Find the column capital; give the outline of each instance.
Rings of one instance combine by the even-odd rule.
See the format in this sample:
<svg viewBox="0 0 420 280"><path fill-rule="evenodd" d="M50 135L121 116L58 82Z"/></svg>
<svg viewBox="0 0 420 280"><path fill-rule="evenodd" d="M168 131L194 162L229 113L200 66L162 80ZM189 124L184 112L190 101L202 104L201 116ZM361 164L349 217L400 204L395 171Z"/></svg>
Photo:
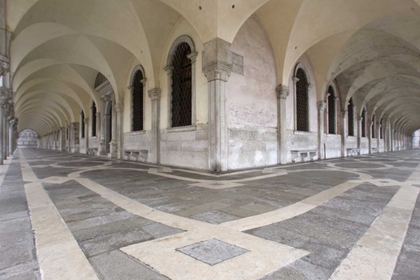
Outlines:
<svg viewBox="0 0 420 280"><path fill-rule="evenodd" d="M168 75L171 75L173 71L174 67L172 65L168 65L164 67L164 71L167 72Z"/></svg>
<svg viewBox="0 0 420 280"><path fill-rule="evenodd" d="M196 57L197 59L198 53L196 52L192 52L191 54L187 55L187 58L189 58L193 64L194 63L196 62Z"/></svg>
<svg viewBox="0 0 420 280"><path fill-rule="evenodd" d="M321 112L325 110L326 106L326 102L321 100L322 101L318 101L317 105L318 107L318 111Z"/></svg>
<svg viewBox="0 0 420 280"><path fill-rule="evenodd" d="M277 99L281 99L286 100L289 95L290 91L289 87L281 84L276 87Z"/></svg>
<svg viewBox="0 0 420 280"><path fill-rule="evenodd" d="M150 90L149 89L148 94L149 98L153 101L155 100L159 100L161 97L161 89L159 88L154 88Z"/></svg>
<svg viewBox="0 0 420 280"><path fill-rule="evenodd" d="M204 74L209 82L215 80L221 80L227 82L232 70L232 65L228 65L223 63L216 63L216 64L208 66L204 68L203 69Z"/></svg>
<svg viewBox="0 0 420 280"><path fill-rule="evenodd" d="M0 87L0 106L2 106L4 108L8 106L12 101L11 99L13 95L13 92L9 89L4 87Z"/></svg>
<svg viewBox="0 0 420 280"><path fill-rule="evenodd" d="M0 63L0 77L4 75L9 69L9 63L3 61L1 62Z"/></svg>
<svg viewBox="0 0 420 280"><path fill-rule="evenodd" d="M294 85L296 85L296 84L299 80L299 78L295 77L293 77L292 80Z"/></svg>

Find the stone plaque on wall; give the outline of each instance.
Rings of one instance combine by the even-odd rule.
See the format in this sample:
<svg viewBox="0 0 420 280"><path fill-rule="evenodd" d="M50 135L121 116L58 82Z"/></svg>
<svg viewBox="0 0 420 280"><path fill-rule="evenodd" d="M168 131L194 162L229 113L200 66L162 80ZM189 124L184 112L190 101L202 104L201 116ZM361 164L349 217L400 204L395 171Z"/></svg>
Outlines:
<svg viewBox="0 0 420 280"><path fill-rule="evenodd" d="M243 60L244 60L243 56L240 55L233 52L232 53L232 63L233 65L232 72L243 76L244 75L243 68Z"/></svg>

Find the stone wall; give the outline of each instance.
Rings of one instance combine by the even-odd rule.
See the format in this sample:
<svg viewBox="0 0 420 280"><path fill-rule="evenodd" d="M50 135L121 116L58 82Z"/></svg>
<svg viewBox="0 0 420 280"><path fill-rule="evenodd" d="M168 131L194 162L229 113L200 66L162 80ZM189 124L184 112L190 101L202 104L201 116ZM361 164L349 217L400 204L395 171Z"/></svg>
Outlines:
<svg viewBox="0 0 420 280"><path fill-rule="evenodd" d="M165 129L161 129L161 133L160 159L160 163L164 165L187 167L197 169L209 169L208 134L208 124L204 124L193 127Z"/></svg>
<svg viewBox="0 0 420 280"><path fill-rule="evenodd" d="M291 130L287 130L286 135L286 162L288 163L292 162L291 150L318 150L318 133L312 132L296 132Z"/></svg>
<svg viewBox="0 0 420 280"><path fill-rule="evenodd" d="M150 152L151 142L151 131L149 130L145 130L147 131L131 132L124 133L124 142L123 149L126 150L148 150L148 152Z"/></svg>
<svg viewBox="0 0 420 280"><path fill-rule="evenodd" d="M91 137L89 140L89 144L88 142L89 148L98 148L99 144L99 139L96 137Z"/></svg>
<svg viewBox="0 0 420 280"><path fill-rule="evenodd" d="M86 143L85 138L81 138L79 144L79 153L86 154Z"/></svg>
<svg viewBox="0 0 420 280"><path fill-rule="evenodd" d="M363 154L368 154L369 152L369 147L368 138L364 137L361 138L361 142L360 153Z"/></svg>
<svg viewBox="0 0 420 280"><path fill-rule="evenodd" d="M277 163L277 119L276 76L275 60L269 40L256 17L251 17L242 26L232 44L233 59L234 67L227 88L227 104L229 148L228 153L228 170L260 166L273 165Z"/></svg>

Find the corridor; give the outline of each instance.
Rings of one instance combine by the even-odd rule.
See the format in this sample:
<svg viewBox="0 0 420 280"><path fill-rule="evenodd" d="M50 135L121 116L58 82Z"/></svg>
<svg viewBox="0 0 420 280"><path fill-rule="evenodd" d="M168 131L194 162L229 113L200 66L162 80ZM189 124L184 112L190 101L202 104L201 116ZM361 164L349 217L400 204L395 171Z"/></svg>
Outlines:
<svg viewBox="0 0 420 280"><path fill-rule="evenodd" d="M392 152L238 171L219 175L187 169L158 166L150 164L39 149L21 149L15 151L13 159L0 168L0 279L42 279L82 279L294 279L418 279L420 272L420 158L420 150Z"/></svg>

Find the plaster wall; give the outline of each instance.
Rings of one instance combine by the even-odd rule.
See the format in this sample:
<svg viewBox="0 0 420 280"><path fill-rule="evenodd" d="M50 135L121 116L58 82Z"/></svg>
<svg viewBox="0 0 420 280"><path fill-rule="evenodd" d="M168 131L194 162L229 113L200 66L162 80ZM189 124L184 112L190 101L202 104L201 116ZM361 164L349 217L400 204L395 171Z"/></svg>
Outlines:
<svg viewBox="0 0 420 280"><path fill-rule="evenodd" d="M276 76L275 60L269 40L257 17L251 17L241 27L231 46L231 51L238 55L243 57L243 73L232 73L227 86L226 104L228 119L229 154L228 159L228 170L260 166L273 165L277 163L277 119Z"/></svg>
<svg viewBox="0 0 420 280"><path fill-rule="evenodd" d="M209 169L208 136L208 124L202 124L196 126L193 130L180 132L180 131L168 129L161 129L161 133L160 160L161 164L165 165L187 167L197 169Z"/></svg>
<svg viewBox="0 0 420 280"><path fill-rule="evenodd" d="M364 137L362 137L361 140L360 150L360 154L368 154L369 152L369 147L368 138Z"/></svg>
<svg viewBox="0 0 420 280"><path fill-rule="evenodd" d="M312 132L296 132L292 130L287 130L286 135L286 162L290 163L291 162L292 162L291 154L290 150L318 150L318 133Z"/></svg>
<svg viewBox="0 0 420 280"><path fill-rule="evenodd" d="M326 158L336 158L341 156L341 135L327 134L325 138L325 152Z"/></svg>

